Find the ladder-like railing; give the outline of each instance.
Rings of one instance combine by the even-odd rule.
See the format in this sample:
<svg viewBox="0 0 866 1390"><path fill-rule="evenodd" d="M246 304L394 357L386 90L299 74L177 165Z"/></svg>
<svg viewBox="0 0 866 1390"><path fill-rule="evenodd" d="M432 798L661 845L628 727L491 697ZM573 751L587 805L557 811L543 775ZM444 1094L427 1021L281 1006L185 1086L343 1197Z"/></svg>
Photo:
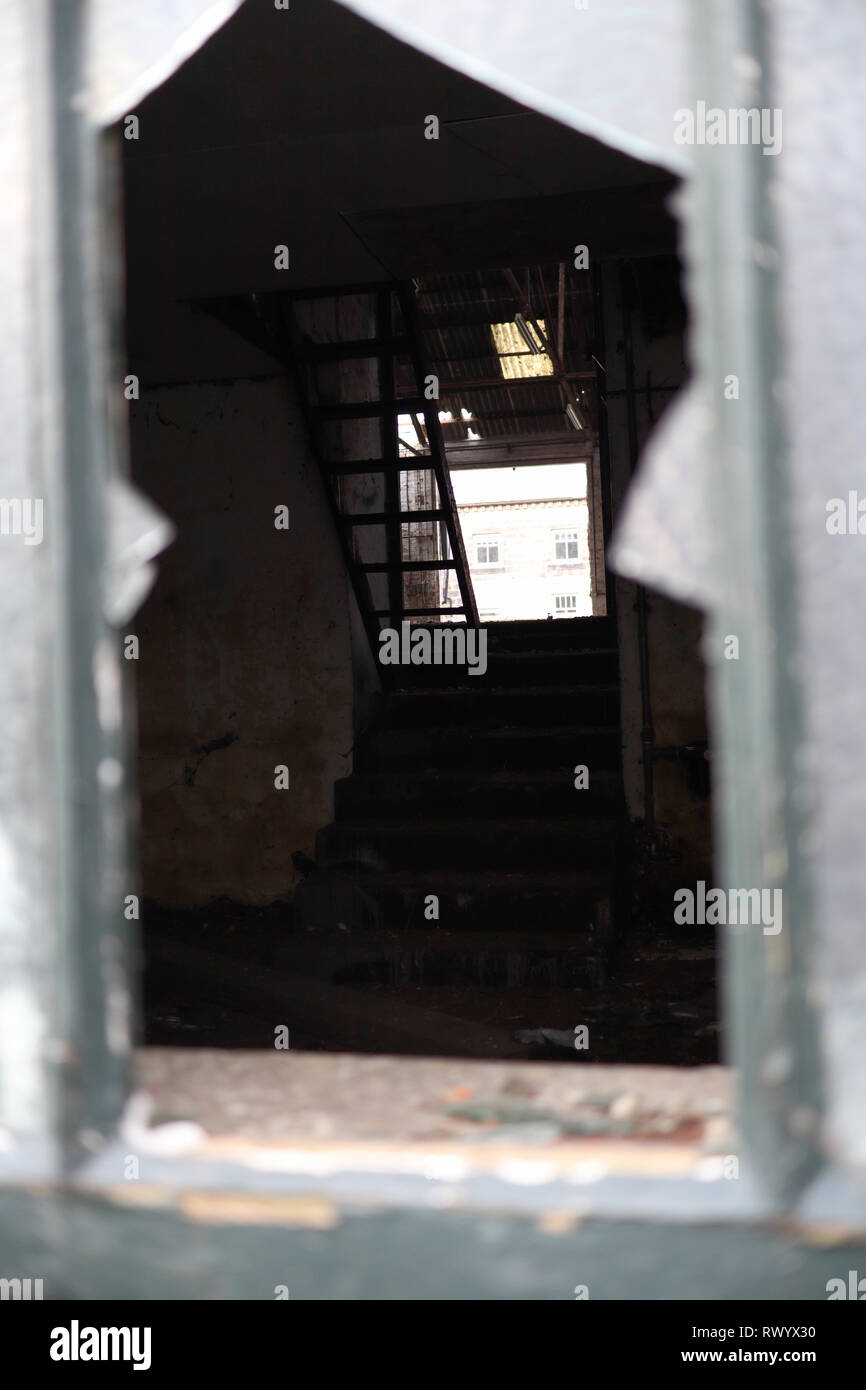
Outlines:
<svg viewBox="0 0 866 1390"><path fill-rule="evenodd" d="M478 616L439 420L438 392L426 371L413 286L402 284L329 289L326 294L296 295L266 294L209 303L208 310L291 369L298 385L312 448L321 470L347 568L372 647L377 652L380 628L398 626L402 620L441 621L460 619L477 626ZM450 573L455 576L460 603L454 607L442 597L441 576ZM401 434L401 421L412 430L414 443Z"/></svg>

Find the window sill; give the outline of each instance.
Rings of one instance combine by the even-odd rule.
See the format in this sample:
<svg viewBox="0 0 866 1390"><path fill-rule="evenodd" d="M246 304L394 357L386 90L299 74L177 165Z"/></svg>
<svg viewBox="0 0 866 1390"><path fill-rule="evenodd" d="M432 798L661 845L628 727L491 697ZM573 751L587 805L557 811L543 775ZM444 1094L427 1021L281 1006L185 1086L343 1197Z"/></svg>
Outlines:
<svg viewBox="0 0 866 1390"><path fill-rule="evenodd" d="M388 1206L471 1211L494 1209L538 1216L554 1210L565 1227L584 1216L716 1220L752 1219L764 1210L750 1182L724 1177L724 1159L736 1151L730 1123L731 1079L726 1069L495 1062L357 1055L153 1048L138 1054L139 1081L153 1099L156 1116L200 1127L181 1152L160 1153L160 1127L137 1135L125 1133L78 1169L74 1184L127 1206L170 1201L182 1215L217 1221L222 1203L229 1221L273 1200L272 1221L330 1226L342 1207L374 1202ZM605 1096L628 1097L621 1120L610 1122L610 1132L573 1137L566 1128L581 1118L605 1122ZM123 1163L130 1153L138 1157L138 1179L125 1181ZM454 1109L474 1105L478 1120ZM508 1118L496 1120L497 1106Z"/></svg>

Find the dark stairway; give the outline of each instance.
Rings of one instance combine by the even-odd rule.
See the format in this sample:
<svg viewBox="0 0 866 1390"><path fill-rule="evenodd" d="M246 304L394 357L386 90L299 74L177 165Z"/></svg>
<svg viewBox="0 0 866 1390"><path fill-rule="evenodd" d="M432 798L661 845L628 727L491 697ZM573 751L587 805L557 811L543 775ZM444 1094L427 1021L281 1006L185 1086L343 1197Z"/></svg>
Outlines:
<svg viewBox="0 0 866 1390"><path fill-rule="evenodd" d="M295 891L296 922L300 930L348 929L354 946L376 938L368 977L392 981L518 986L535 982L568 988L594 988L604 982L616 910L622 807L617 656L613 621L605 618L488 624L487 674L469 677L464 667L399 667L376 722L355 750L355 771L335 787L335 821L317 836L317 868ZM575 767L588 768L589 789L575 789ZM343 974L345 979L364 980L364 965Z"/></svg>
<svg viewBox="0 0 866 1390"><path fill-rule="evenodd" d="M597 990L604 985L617 913L623 824L617 659L614 623L607 618L488 624L487 671L482 677L452 666L383 667L386 689L378 718L354 749L354 773L335 787L335 822L318 834L315 865L296 854L303 877L294 894L295 933L280 949L280 962L296 974L337 983L413 990L444 985L446 1016L479 1003L455 998L461 988ZM398 284L338 289L326 298L260 294L203 306L279 360L294 374L349 577L373 652L378 653L381 628L459 614L474 629L478 618L435 396L424 352L415 287ZM454 571L460 606L443 609L439 578ZM588 788L575 788L575 768L588 768ZM412 423L412 438L400 433L400 421Z"/></svg>

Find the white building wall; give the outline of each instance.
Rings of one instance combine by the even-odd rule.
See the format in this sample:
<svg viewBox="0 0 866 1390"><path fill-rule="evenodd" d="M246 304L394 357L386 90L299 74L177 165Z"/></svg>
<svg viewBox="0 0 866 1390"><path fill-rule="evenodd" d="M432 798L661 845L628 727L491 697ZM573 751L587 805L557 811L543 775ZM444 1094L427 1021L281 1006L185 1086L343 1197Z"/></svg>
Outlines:
<svg viewBox="0 0 866 1390"><path fill-rule="evenodd" d="M458 509L481 621L589 616L592 614L587 500L583 499L553 500L460 505ZM570 535L577 540L577 557L556 557L556 535Z"/></svg>

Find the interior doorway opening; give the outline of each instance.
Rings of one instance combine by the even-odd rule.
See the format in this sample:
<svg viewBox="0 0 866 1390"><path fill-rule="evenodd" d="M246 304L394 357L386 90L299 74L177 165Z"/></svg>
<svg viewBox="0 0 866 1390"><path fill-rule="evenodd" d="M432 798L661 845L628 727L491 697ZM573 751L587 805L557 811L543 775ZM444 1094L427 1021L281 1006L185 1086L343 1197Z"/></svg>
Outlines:
<svg viewBox="0 0 866 1390"><path fill-rule="evenodd" d="M454 470L452 481L481 623L539 619L567 620L591 616L594 612L586 463L579 462L544 465L514 465L504 468ZM445 577L443 598L450 597L450 576Z"/></svg>
<svg viewBox="0 0 866 1390"><path fill-rule="evenodd" d="M438 425L449 469L480 622L586 617L605 614L604 523L598 462L600 364L596 350L596 291L580 246L572 261L472 269L456 273L414 275L419 345L428 373L425 385L435 397ZM399 417L401 450L407 458L429 444L415 413ZM447 570L441 575L441 605L462 610L461 586Z"/></svg>

